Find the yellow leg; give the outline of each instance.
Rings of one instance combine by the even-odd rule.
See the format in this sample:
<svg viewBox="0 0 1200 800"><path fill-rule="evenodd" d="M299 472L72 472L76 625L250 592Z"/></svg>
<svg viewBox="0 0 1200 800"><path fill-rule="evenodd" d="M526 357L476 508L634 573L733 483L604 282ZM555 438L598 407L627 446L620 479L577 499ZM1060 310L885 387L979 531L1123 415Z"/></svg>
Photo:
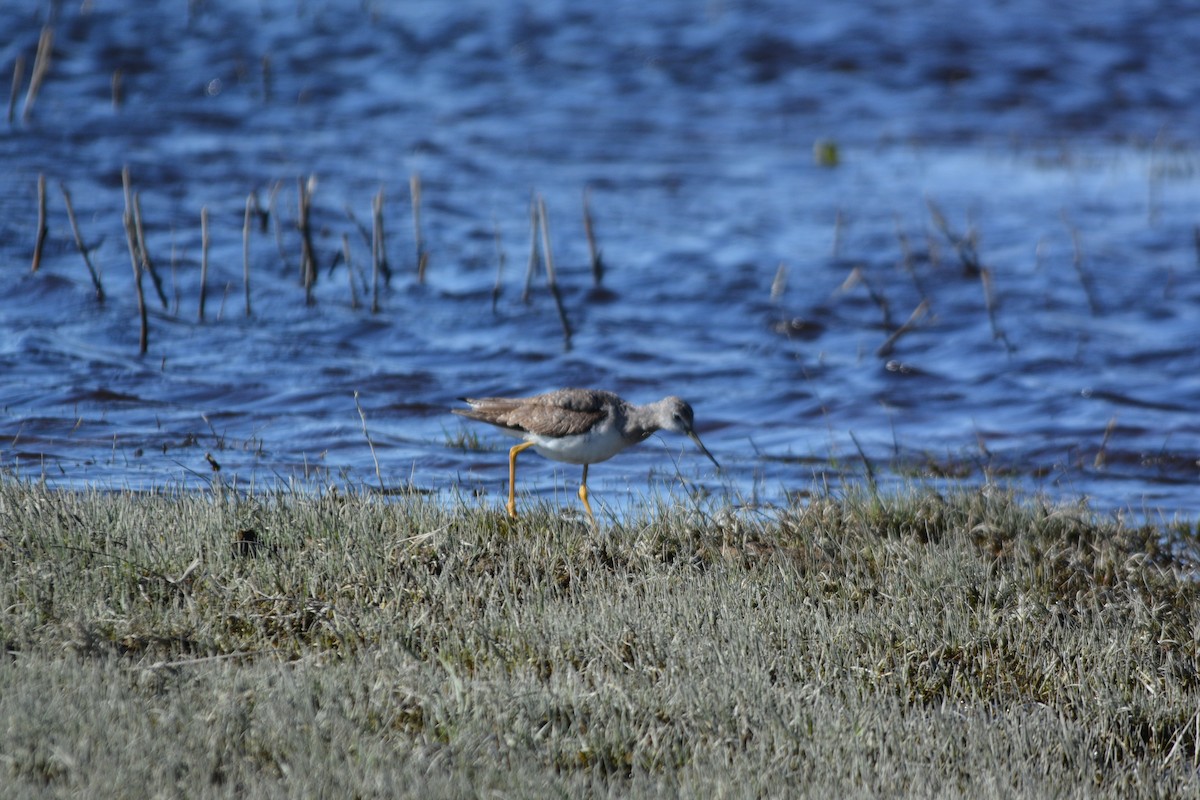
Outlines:
<svg viewBox="0 0 1200 800"><path fill-rule="evenodd" d="M515 503L515 483L516 461L517 455L524 450L533 446L534 442L525 442L514 446L510 449L509 460L510 486L507 507L508 514L512 518L516 518Z"/></svg>
<svg viewBox="0 0 1200 800"><path fill-rule="evenodd" d="M588 469L588 465L583 465L583 474L580 487L579 486L578 495L583 503L589 517L593 524L595 523L594 516L588 500L588 492L586 484Z"/></svg>

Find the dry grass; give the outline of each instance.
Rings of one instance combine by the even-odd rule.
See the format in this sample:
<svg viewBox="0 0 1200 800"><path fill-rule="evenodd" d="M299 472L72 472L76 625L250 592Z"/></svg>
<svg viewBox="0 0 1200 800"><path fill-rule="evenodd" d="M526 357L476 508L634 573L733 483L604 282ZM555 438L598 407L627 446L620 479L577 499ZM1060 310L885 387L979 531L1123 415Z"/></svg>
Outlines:
<svg viewBox="0 0 1200 800"><path fill-rule="evenodd" d="M0 487L0 760L0 779L11 796L404 796L546 795L1155 797L1200 792L1200 598L1195 531L1133 528L1094 519L1082 508L1045 507L989 492L826 497L764 517L730 508L651 507L600 534L543 506L512 524L494 508L412 496L123 494L57 492L9 480Z"/></svg>

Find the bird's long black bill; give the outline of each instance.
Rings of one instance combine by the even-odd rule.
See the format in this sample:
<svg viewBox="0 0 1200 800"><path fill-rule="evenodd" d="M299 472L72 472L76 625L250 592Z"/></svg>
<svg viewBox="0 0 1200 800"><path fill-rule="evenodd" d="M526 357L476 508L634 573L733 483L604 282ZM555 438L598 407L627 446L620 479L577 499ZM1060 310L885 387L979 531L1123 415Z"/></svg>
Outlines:
<svg viewBox="0 0 1200 800"><path fill-rule="evenodd" d="M690 431L686 434L714 464L719 471L720 465L712 454L708 450L694 431Z"/></svg>

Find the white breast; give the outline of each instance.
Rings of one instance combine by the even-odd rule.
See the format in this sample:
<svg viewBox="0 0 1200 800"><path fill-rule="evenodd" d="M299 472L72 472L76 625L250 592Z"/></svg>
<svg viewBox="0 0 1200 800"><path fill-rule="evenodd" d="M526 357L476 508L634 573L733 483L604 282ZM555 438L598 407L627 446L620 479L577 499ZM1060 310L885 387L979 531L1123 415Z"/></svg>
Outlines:
<svg viewBox="0 0 1200 800"><path fill-rule="evenodd" d="M535 442L535 449L546 458L562 462L582 465L596 463L612 458L630 444L622 438L619 430L610 424L606 424L585 434L560 438L550 438L530 434L525 438Z"/></svg>

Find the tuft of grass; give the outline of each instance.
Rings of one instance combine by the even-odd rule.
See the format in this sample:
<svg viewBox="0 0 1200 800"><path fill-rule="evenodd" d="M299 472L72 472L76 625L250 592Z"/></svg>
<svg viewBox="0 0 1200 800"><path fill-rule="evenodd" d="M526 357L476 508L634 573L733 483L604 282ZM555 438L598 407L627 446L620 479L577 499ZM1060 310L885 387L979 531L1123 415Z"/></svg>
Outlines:
<svg viewBox="0 0 1200 800"><path fill-rule="evenodd" d="M10 795L367 796L558 795L1152 797L1200 792L1200 549L1193 526L1141 527L1096 518L1083 506L1052 506L993 490L825 495L770 513L733 507L648 505L601 532L536 502L516 521L491 504L356 492L235 494L60 492L12 480L0 482L0 769Z"/></svg>
<svg viewBox="0 0 1200 800"><path fill-rule="evenodd" d="M444 442L447 448L464 451L483 452L492 449L481 440L477 432L461 426L459 430L453 432L443 427Z"/></svg>

